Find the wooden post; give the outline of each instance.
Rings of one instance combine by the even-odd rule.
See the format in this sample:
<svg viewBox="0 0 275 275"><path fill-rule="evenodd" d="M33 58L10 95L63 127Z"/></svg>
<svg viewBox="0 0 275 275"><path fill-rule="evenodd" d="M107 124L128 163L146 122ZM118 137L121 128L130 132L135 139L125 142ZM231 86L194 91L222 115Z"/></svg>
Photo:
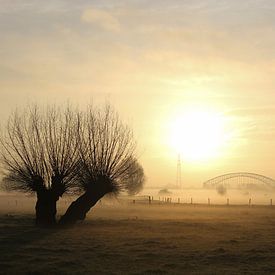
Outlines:
<svg viewBox="0 0 275 275"><path fill-rule="evenodd" d="M133 204L135 204L135 200L133 200Z"/></svg>
<svg viewBox="0 0 275 275"><path fill-rule="evenodd" d="M249 206L251 206L251 198L249 198Z"/></svg>
<svg viewBox="0 0 275 275"><path fill-rule="evenodd" d="M180 198L178 198L178 204L180 204Z"/></svg>
<svg viewBox="0 0 275 275"><path fill-rule="evenodd" d="M192 205L193 203L193 198L191 196L191 201L190 201Z"/></svg>
<svg viewBox="0 0 275 275"><path fill-rule="evenodd" d="M227 198L227 205L229 205L229 198Z"/></svg>
<svg viewBox="0 0 275 275"><path fill-rule="evenodd" d="M210 205L210 198L208 198L208 205Z"/></svg>
<svg viewBox="0 0 275 275"><path fill-rule="evenodd" d="M151 204L151 197L149 195L149 204Z"/></svg>

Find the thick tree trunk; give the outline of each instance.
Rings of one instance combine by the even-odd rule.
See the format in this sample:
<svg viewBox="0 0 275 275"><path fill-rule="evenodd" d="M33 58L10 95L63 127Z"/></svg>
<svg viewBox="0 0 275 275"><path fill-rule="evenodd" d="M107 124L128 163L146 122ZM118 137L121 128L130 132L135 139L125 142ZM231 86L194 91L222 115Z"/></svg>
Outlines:
<svg viewBox="0 0 275 275"><path fill-rule="evenodd" d="M101 190L93 190L93 192L91 192L87 191L71 204L64 215L60 218L59 224L66 225L74 224L79 220L84 220L88 211L107 193Z"/></svg>
<svg viewBox="0 0 275 275"><path fill-rule="evenodd" d="M37 200L35 209L36 211L36 224L38 225L47 226L51 226L56 224L56 204L57 202L59 197L54 195L52 191L53 190L45 190L37 192Z"/></svg>

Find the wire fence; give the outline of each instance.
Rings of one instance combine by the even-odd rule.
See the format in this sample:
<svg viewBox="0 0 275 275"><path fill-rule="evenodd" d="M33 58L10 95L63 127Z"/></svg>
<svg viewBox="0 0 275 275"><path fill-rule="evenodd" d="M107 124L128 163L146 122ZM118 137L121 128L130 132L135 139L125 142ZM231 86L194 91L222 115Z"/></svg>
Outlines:
<svg viewBox="0 0 275 275"><path fill-rule="evenodd" d="M224 201L220 201L215 204L215 200L211 200L211 198L206 198L203 202L201 198L198 202L194 197L181 197L159 196L144 195L142 196L125 196L113 197L112 199L104 198L98 201L97 207L112 205L116 204L125 205L152 205L156 206L161 205L172 205L209 206L207 207L216 206L246 206L250 207L261 206L266 206L273 207L273 199L267 199L265 203L258 203L254 202L252 198L248 198L246 202L240 203L232 203L230 198L224 198ZM26 209L32 210L35 206L36 202L36 196L31 196L29 197L21 197L17 198L13 197L8 197L0 199L0 210L18 211ZM61 209L67 208L76 198L72 196L66 196L57 202L57 207Z"/></svg>
<svg viewBox="0 0 275 275"><path fill-rule="evenodd" d="M162 205L174 204L181 205L206 205L210 206L221 205L232 206L236 205L236 206L240 205L247 206L273 206L273 199L268 199L267 198L266 203L260 203L254 202L251 197L246 201L248 202L238 203L231 203L231 202L230 198L225 198L223 203L219 199L219 202L212 201L211 198L208 198L203 201L201 199L197 201L192 197L184 197L186 198L181 197L159 196L156 197L148 195L142 195L144 196L139 196L125 197L121 198L121 201L126 201L129 203L135 204Z"/></svg>

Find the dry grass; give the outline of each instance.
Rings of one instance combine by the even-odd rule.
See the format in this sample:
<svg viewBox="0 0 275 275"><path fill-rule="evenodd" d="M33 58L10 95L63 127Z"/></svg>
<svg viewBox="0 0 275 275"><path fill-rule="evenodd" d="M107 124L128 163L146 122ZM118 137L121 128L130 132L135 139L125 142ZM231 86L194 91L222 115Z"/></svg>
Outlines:
<svg viewBox="0 0 275 275"><path fill-rule="evenodd" d="M0 220L0 236L1 250L0 265L2 274L105 274L248 274L262 274L275 273L275 207L228 207L224 206L214 207L183 205L130 205L126 206L118 204L110 205L103 204L98 206L92 211L85 222L68 229L41 229L33 226L33 214L25 209L14 211L8 215L5 209L1 211Z"/></svg>

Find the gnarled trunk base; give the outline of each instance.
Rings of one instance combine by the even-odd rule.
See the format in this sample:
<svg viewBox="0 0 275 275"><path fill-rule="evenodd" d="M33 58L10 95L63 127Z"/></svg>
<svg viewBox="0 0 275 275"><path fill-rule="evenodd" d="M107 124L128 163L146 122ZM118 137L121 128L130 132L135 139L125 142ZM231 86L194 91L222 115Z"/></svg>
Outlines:
<svg viewBox="0 0 275 275"><path fill-rule="evenodd" d="M113 191L112 183L108 177L104 176L99 176L98 179L91 184L89 189L82 195L70 205L66 212L61 218L59 222L59 224L63 225L67 225L74 224L79 220L84 220L88 211L97 203L97 201L101 199L104 195Z"/></svg>
<svg viewBox="0 0 275 275"><path fill-rule="evenodd" d="M82 195L70 205L66 212L61 218L59 222L59 224L63 225L67 225L74 224L79 220L84 220L88 211L107 193L99 192L87 192L87 191Z"/></svg>
<svg viewBox="0 0 275 275"><path fill-rule="evenodd" d="M37 225L47 226L51 226L56 224L56 214L57 210L56 209L56 205L58 198L52 194L51 190L43 190L43 192L38 192L37 195L37 200L35 208L36 212L36 219L35 221Z"/></svg>

